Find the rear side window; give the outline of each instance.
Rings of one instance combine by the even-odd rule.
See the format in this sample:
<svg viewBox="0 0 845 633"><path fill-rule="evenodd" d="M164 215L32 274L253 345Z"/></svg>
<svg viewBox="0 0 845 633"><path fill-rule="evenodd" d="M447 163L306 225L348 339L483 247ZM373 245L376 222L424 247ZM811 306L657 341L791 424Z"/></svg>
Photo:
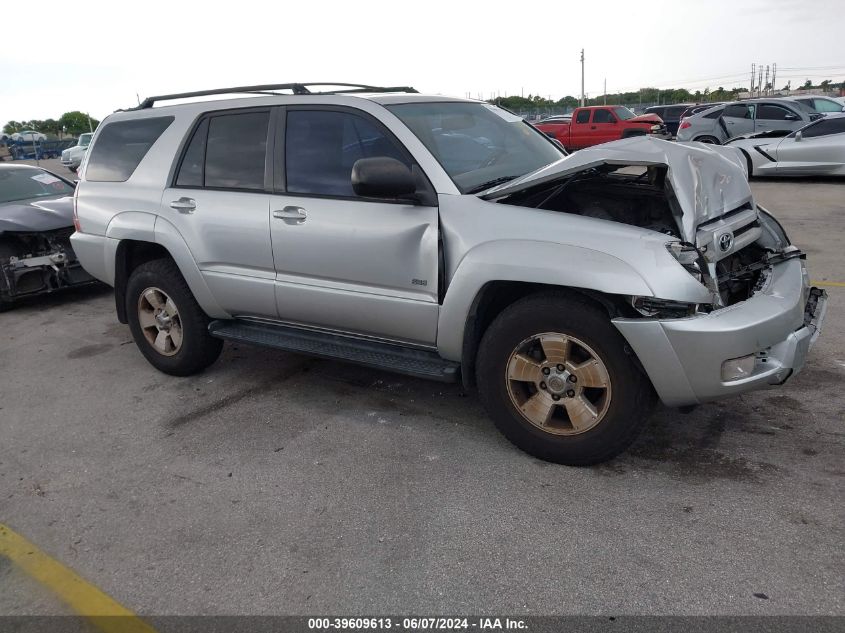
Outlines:
<svg viewBox="0 0 845 633"><path fill-rule="evenodd" d="M106 124L100 133L88 159L88 163L85 173L86 181L123 182L129 179L148 151L175 118L171 116L118 121Z"/></svg>
<svg viewBox="0 0 845 633"><path fill-rule="evenodd" d="M703 118L712 119L716 119L722 116L724 112L724 109L720 108L718 109L704 115L703 114Z"/></svg>
<svg viewBox="0 0 845 633"><path fill-rule="evenodd" d="M264 191L265 164L267 137L270 113L266 111L256 112L245 112L218 114L207 117L198 125L184 154L175 182L175 186Z"/></svg>
<svg viewBox="0 0 845 633"><path fill-rule="evenodd" d="M757 111L757 119L772 120L781 120L779 121L787 120L787 116L794 113L783 107L771 104L761 104Z"/></svg>
<svg viewBox="0 0 845 633"><path fill-rule="evenodd" d="M578 112L576 120L577 123L588 123L590 116L590 110L582 110Z"/></svg>
<svg viewBox="0 0 845 633"><path fill-rule="evenodd" d="M726 107L724 111L724 116L734 118L751 118L750 110L747 105L741 104L734 104Z"/></svg>

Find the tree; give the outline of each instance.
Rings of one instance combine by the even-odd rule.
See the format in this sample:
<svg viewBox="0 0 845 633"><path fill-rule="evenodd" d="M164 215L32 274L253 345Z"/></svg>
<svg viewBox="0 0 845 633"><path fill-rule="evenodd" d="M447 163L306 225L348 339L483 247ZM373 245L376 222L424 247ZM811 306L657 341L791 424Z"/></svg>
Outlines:
<svg viewBox="0 0 845 633"><path fill-rule="evenodd" d="M88 115L79 111L71 111L63 114L58 121L59 127L63 128L66 133L73 135L78 135L82 133L88 132L96 128L100 122L95 119L91 118L89 124L89 119Z"/></svg>
<svg viewBox="0 0 845 633"><path fill-rule="evenodd" d="M811 89L813 85L811 80L809 79L807 79L803 85L802 88L807 89Z"/></svg>
<svg viewBox="0 0 845 633"><path fill-rule="evenodd" d="M18 132L26 128L22 122L14 121L8 121L3 127L3 133L10 135L14 133Z"/></svg>

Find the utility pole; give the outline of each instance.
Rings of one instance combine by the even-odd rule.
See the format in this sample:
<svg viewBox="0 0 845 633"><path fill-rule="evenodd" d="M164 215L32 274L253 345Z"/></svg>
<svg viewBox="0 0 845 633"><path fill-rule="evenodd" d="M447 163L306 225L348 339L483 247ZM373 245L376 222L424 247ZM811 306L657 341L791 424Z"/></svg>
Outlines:
<svg viewBox="0 0 845 633"><path fill-rule="evenodd" d="M758 82L757 86L758 96L762 96L761 89L762 91L763 77L763 66L761 63L758 69Z"/></svg>
<svg viewBox="0 0 845 633"><path fill-rule="evenodd" d="M751 67L751 81L749 94L752 98L754 96L755 86L756 64L752 62Z"/></svg>
<svg viewBox="0 0 845 633"><path fill-rule="evenodd" d="M768 97L770 88L769 79L770 66L766 65L765 83L764 83L763 87L766 95L767 95Z"/></svg>
<svg viewBox="0 0 845 633"><path fill-rule="evenodd" d="M771 83L772 87L772 94L777 94L775 93L776 87L776 77L777 67L776 63L773 63L772 68L772 79Z"/></svg>
<svg viewBox="0 0 845 633"><path fill-rule="evenodd" d="M606 77L604 80L604 105L607 105L607 90Z"/></svg>
<svg viewBox="0 0 845 633"><path fill-rule="evenodd" d="M585 61L584 50L582 47L580 59L581 65L581 107L585 107L585 101L584 78L584 67Z"/></svg>

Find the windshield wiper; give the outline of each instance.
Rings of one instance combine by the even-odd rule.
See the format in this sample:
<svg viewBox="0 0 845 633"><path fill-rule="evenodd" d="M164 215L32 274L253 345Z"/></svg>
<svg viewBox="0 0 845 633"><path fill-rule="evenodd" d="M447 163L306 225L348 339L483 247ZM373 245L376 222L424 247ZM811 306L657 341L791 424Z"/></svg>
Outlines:
<svg viewBox="0 0 845 633"><path fill-rule="evenodd" d="M481 192L485 190L493 187L497 185L506 183L517 178L519 176L502 176L483 183L467 191L468 194L473 194Z"/></svg>

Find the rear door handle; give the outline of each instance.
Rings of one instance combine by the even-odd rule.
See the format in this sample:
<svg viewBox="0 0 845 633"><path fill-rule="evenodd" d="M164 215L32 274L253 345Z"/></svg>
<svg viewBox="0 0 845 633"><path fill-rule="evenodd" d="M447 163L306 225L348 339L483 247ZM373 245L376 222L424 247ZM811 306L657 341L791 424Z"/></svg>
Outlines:
<svg viewBox="0 0 845 633"><path fill-rule="evenodd" d="M181 213L189 214L194 212L196 208L196 202L194 199L186 197L182 197L178 199L171 202L170 205L171 208L180 212Z"/></svg>
<svg viewBox="0 0 845 633"><path fill-rule="evenodd" d="M307 217L307 214L304 208L293 206L287 206L280 210L274 210L272 214L274 218L281 219L290 224L300 224L304 223Z"/></svg>

